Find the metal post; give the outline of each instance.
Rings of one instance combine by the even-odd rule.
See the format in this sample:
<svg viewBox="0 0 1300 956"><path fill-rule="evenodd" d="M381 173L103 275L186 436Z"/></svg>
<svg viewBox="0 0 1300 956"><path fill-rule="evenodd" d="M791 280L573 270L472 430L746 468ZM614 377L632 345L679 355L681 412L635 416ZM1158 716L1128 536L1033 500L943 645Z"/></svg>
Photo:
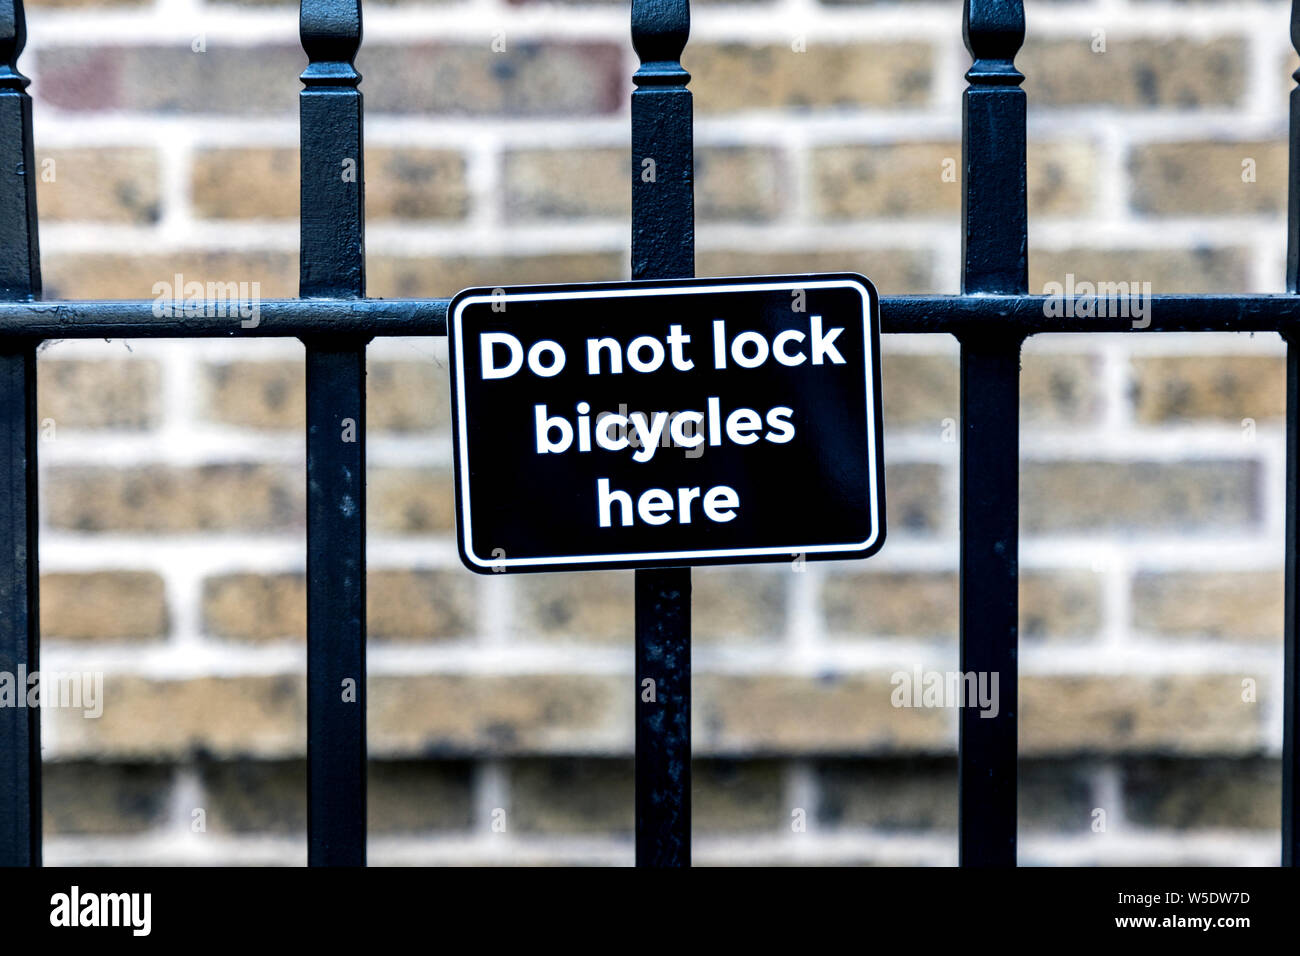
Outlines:
<svg viewBox="0 0 1300 956"><path fill-rule="evenodd" d="M366 857L365 347L366 338L324 335L305 337L307 406L308 778L309 865L364 865ZM301 77L306 88L300 93L301 179L301 249L300 296L364 297L364 211L361 77L352 64L361 41L361 0L302 0L300 38L311 63Z"/></svg>
<svg viewBox="0 0 1300 956"><path fill-rule="evenodd" d="M984 718L977 708L962 707L959 724L959 807L960 861L963 866L1014 866L1016 859L1016 797L1018 700L1017 619L1019 336L978 328L961 337L960 586L960 668L963 673L998 675L999 710L996 718ZM965 42L974 59L963 100L963 293L1027 293L1026 98L1013 59L1024 38L1024 15L1021 0L966 0L964 24Z"/></svg>
<svg viewBox="0 0 1300 956"><path fill-rule="evenodd" d="M1285 593L1283 756L1282 765L1282 866L1300 866L1300 796L1296 792L1300 779L1300 715L1297 688L1300 683L1300 560L1296 554L1300 544L1300 382L1300 341L1293 332L1285 335L1287 343L1287 400ZM1290 93L1287 289L1293 294L1300 293L1300 87ZM1300 52L1300 0L1293 0L1291 15L1291 35L1293 47ZM1293 75L1300 84L1299 68Z"/></svg>
<svg viewBox="0 0 1300 956"><path fill-rule="evenodd" d="M41 861L40 736L39 707L23 706L28 688L17 676L38 672L39 658L35 342L13 341L0 347L0 670L15 676L18 706L0 707L0 866L39 866ZM26 40L23 0L0 0L0 231L0 298L9 300L37 298L41 292L35 187L31 100L26 91L29 82L15 66Z"/></svg>
<svg viewBox="0 0 1300 956"><path fill-rule="evenodd" d="M638 866L690 866L691 817L690 668L690 568L635 571L636 779L636 860ZM640 59L631 104L632 148L632 274L635 279L692 277L694 273L693 153L692 96L685 86L690 78L679 62L689 34L688 0L633 0L631 19L633 45Z"/></svg>

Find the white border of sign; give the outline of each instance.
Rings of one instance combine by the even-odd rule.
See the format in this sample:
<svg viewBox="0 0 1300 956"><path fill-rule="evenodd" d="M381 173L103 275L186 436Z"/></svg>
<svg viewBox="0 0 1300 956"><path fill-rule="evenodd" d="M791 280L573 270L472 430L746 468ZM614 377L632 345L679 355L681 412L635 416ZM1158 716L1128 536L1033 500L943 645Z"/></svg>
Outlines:
<svg viewBox="0 0 1300 956"><path fill-rule="evenodd" d="M874 455L868 472L872 529L870 536L860 543L693 551L639 552L619 554L555 556L517 559L495 558L485 561L472 552L468 439L464 382L465 368L461 322L463 310L469 305L486 302L597 298L686 294L694 295L743 291L766 291L782 289L855 288L861 293L864 305L863 317L868 449L876 449L875 410L877 384L873 375L871 320L877 305L873 288L848 278L805 282L740 283L719 285L666 286L536 293L532 292L514 294L507 288L502 295L473 295L460 300L449 320L454 326L456 349L457 426L459 436L461 501L461 551L476 566L488 570L513 567L540 567L581 563L627 563L642 559L655 561L755 557L791 556L813 553L853 553L869 550L880 536L876 461Z"/></svg>

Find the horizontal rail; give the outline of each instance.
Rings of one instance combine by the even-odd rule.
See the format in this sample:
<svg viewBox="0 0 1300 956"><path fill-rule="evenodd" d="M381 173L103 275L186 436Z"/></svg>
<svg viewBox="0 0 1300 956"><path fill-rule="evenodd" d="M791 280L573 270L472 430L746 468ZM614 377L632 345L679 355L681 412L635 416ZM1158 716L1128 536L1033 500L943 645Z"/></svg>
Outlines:
<svg viewBox="0 0 1300 956"><path fill-rule="evenodd" d="M157 316L155 300L0 301L0 339L44 340L102 338L336 337L445 336L448 299L290 299L261 299L254 317L242 318L231 303L206 303L191 314ZM976 295L882 296L881 305L882 328L885 333L962 333L997 330L1002 335L1101 332L1288 332L1300 330L1300 295L1153 295L1141 302L1141 315L1113 300L1084 297L1057 299L1041 295ZM1113 315L1095 315L1102 303Z"/></svg>
<svg viewBox="0 0 1300 956"><path fill-rule="evenodd" d="M66 339L71 338L118 338L323 337L428 336L445 334L448 299L287 298L261 300L241 314L240 303L219 301L195 304L193 312L156 315L156 300L25 301L0 303L0 338Z"/></svg>

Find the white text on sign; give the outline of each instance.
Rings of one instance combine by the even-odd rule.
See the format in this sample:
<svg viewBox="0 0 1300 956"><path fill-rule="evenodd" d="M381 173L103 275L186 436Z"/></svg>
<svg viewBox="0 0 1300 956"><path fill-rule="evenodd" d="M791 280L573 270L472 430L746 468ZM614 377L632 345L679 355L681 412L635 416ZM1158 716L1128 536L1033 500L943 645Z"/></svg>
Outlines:
<svg viewBox="0 0 1300 956"><path fill-rule="evenodd" d="M724 441L743 446L765 441L781 445L795 438L792 407L778 404L761 413L747 406L723 411L720 396L709 396L703 410L636 412L627 415L603 411L593 416L590 402L576 402L572 420L540 403L533 405L535 445L537 455L563 454L576 447L577 453L631 451L632 460L642 464L651 460L667 436L676 447L721 446ZM729 338L724 319L712 321L710 358L714 370L758 368L770 360L787 367L846 364L835 344L844 327L825 328L821 314L808 316L808 331L786 328L769 338L759 331L745 330ZM613 527L617 510L621 526L630 527L638 517L645 525L690 524L694 505L709 521L725 523L735 518L740 504L738 492L730 486L678 487L675 494L663 488L649 488L633 498L629 492L612 488L608 477L596 478L596 508L599 528ZM688 351L693 341L680 324L671 324L665 336L640 335L624 343L610 336L588 338L585 343L586 373L590 376L657 372L667 364L683 374L697 368ZM527 346L514 335L506 332L481 332L480 337L481 373L483 380L507 379L527 369L541 378L551 378L561 373L569 361L564 348L554 340L542 339Z"/></svg>
<svg viewBox="0 0 1300 956"><path fill-rule="evenodd" d="M843 331L842 326L824 330L822 316L810 315L808 333L792 328L774 335L771 343L760 331L743 331L728 341L725 321L720 319L712 323L712 367L717 370L727 369L729 361L742 368L758 368L770 359L789 367L796 367L809 360L814 365L846 363L834 343ZM673 324L662 342L655 336L639 336L624 345L612 337L589 338L586 342L587 375L623 374L625 368L642 373L657 372L668 360L677 371L687 372L695 368L694 359L685 355L692 336L683 333L681 325ZM480 334L481 373L484 380L509 378L520 372L526 363L532 374L546 378L558 375L567 365L567 356L562 346L552 340L539 340L526 349L518 337L506 332L485 332Z"/></svg>

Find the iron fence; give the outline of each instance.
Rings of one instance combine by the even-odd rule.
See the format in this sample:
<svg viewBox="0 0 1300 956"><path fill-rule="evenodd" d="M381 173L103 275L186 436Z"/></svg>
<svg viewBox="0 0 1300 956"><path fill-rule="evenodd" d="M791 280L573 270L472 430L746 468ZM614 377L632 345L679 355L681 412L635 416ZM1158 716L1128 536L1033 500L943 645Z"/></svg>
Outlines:
<svg viewBox="0 0 1300 956"><path fill-rule="evenodd" d="M301 40L309 61L300 95L301 230L299 298L262 301L256 325L233 320L224 308L158 315L151 300L41 302L31 101L16 63L26 41L22 0L0 0L0 452L0 669L38 669L36 348L46 339L161 337L298 337L305 345L307 410L308 830L310 865L363 865L366 845L365 612L365 350L373 336L445 336L448 299L366 299L361 77L352 65L361 43L361 0L301 0ZM959 836L961 865L1014 865L1016 856L1019 357L1023 340L1036 333L1278 332L1288 341L1282 862L1300 863L1300 803L1297 799L1300 578L1300 253L1300 90L1291 92L1287 295L1153 295L1141 326L1083 296L1062 315L1027 290L1026 99L1014 61L1025 31L1022 0L965 0L964 33L972 58L962 115L963 265L961 295L881 298L884 333L951 333L960 343L960 670L999 673L1003 697L996 718L963 707L959 727ZM694 275L692 100L681 58L689 32L688 0L632 0L631 39L640 59L631 106L632 277L640 280ZM636 682L653 677L659 704L647 709L629 687L636 720L636 857L639 865L672 866L690 863L690 569L636 571L635 606ZM41 834L39 709L0 707L0 865L40 865ZM356 681L357 703L342 703L336 690L345 679ZM1300 3L1293 5L1292 42L1300 50ZM340 425L350 418L358 441L339 442ZM648 156L657 164L653 183L638 175ZM355 176L338 175L344 160L354 161Z"/></svg>

